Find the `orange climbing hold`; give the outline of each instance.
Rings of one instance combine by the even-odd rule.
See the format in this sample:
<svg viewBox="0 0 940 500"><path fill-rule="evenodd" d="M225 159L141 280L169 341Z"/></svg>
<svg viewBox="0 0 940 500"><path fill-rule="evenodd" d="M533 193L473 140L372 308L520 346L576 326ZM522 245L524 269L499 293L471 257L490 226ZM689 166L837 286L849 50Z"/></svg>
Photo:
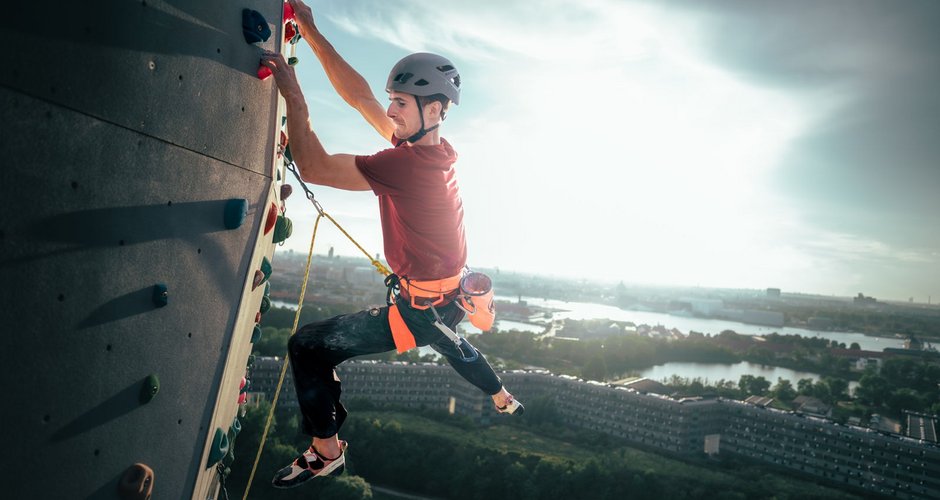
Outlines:
<svg viewBox="0 0 940 500"><path fill-rule="evenodd" d="M137 463L126 469L122 476L118 486L119 497L123 500L148 500L151 498L154 479L154 473L152 469L146 465L141 463Z"/></svg>

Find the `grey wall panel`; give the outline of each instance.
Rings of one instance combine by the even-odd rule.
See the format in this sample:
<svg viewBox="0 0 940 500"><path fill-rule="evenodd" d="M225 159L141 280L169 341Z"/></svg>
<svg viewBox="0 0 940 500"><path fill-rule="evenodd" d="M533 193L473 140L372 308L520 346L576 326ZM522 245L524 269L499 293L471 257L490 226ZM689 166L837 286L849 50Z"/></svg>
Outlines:
<svg viewBox="0 0 940 500"><path fill-rule="evenodd" d="M277 104L273 79L257 80L256 72L262 47L273 51L280 35L280 2L253 0L237 3L218 0L197 2L96 0L90 1L16 2L8 19L17 19L0 32L0 43L7 48L0 84L200 153L257 172L268 172L274 145L267 139L275 129L269 115ZM241 31L241 10L247 7L260 11L272 25L273 37L259 46L246 44Z"/></svg>
<svg viewBox="0 0 940 500"><path fill-rule="evenodd" d="M2 416L4 428L16 430L4 444L2 482L8 498L34 498L36 483L16 479L32 477L52 460L70 464L56 469L56 480L43 486L45 498L113 498L118 475L133 462L145 462L156 470L161 498L188 497L202 470L206 435L213 431L216 407L228 407L233 415L236 401L216 401L225 371L231 380L245 365L225 367L231 349L245 350L245 334L235 326L240 306L245 302L246 284L257 256L259 226L272 190L270 178L56 104L0 86L0 123L4 124L0 152L0 191L5 209L0 212L0 279L7 283L5 297L17 306L0 308L0 363L7 394ZM229 198L247 198L252 208L245 225L233 231L223 228L223 207ZM144 377L156 373L162 385L156 398L144 406L137 400ZM169 306L157 308L151 303L151 287L162 282L169 288Z"/></svg>

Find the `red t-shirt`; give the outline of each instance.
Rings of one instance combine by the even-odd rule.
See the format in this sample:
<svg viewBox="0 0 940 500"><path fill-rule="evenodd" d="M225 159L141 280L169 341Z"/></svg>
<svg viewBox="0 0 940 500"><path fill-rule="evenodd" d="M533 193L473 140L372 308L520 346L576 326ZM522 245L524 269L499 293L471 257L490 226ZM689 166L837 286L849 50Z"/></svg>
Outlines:
<svg viewBox="0 0 940 500"><path fill-rule="evenodd" d="M379 200L386 258L392 270L400 276L418 280L431 280L457 275L466 263L466 241L463 220L463 208L453 165L458 156L449 143L442 139L439 146L410 146L393 138L396 147L382 151L370 156L357 156L354 161Z"/></svg>

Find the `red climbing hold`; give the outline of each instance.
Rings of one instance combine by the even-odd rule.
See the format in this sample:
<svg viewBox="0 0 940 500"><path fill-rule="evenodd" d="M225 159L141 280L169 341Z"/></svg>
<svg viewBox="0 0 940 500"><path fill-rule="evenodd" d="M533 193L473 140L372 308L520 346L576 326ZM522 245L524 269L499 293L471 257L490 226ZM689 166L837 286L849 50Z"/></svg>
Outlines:
<svg viewBox="0 0 940 500"><path fill-rule="evenodd" d="M277 222L278 210L277 204L272 202L267 215L264 228L264 234L266 235L271 232Z"/></svg>
<svg viewBox="0 0 940 500"><path fill-rule="evenodd" d="M272 75L272 71L266 66L262 65L260 65L257 71L257 75L260 80L264 80L271 76Z"/></svg>
<svg viewBox="0 0 940 500"><path fill-rule="evenodd" d="M247 403L248 399L248 393L246 392L240 394L238 400L238 405L243 405Z"/></svg>
<svg viewBox="0 0 940 500"><path fill-rule="evenodd" d="M259 311L256 313L255 322L257 324L259 324L261 320L262 314L259 309Z"/></svg>
<svg viewBox="0 0 940 500"><path fill-rule="evenodd" d="M297 34L297 32L295 28L295 24L292 22L287 22L285 25L285 31L284 29L285 34L284 38L285 42L290 43Z"/></svg>
<svg viewBox="0 0 940 500"><path fill-rule="evenodd" d="M290 21L295 19L295 13L290 3L286 2L284 4L284 21Z"/></svg>

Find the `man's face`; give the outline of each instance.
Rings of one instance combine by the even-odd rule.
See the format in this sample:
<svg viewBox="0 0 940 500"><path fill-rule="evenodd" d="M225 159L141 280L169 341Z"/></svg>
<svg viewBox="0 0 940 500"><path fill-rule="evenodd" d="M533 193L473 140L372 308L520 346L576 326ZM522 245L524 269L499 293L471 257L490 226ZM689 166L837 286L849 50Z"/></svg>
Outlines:
<svg viewBox="0 0 940 500"><path fill-rule="evenodd" d="M387 116L392 119L396 126L395 131L395 136L400 139L405 139L416 133L420 130L421 123L417 104L413 95L394 91L390 91L389 96L390 104L387 111Z"/></svg>

